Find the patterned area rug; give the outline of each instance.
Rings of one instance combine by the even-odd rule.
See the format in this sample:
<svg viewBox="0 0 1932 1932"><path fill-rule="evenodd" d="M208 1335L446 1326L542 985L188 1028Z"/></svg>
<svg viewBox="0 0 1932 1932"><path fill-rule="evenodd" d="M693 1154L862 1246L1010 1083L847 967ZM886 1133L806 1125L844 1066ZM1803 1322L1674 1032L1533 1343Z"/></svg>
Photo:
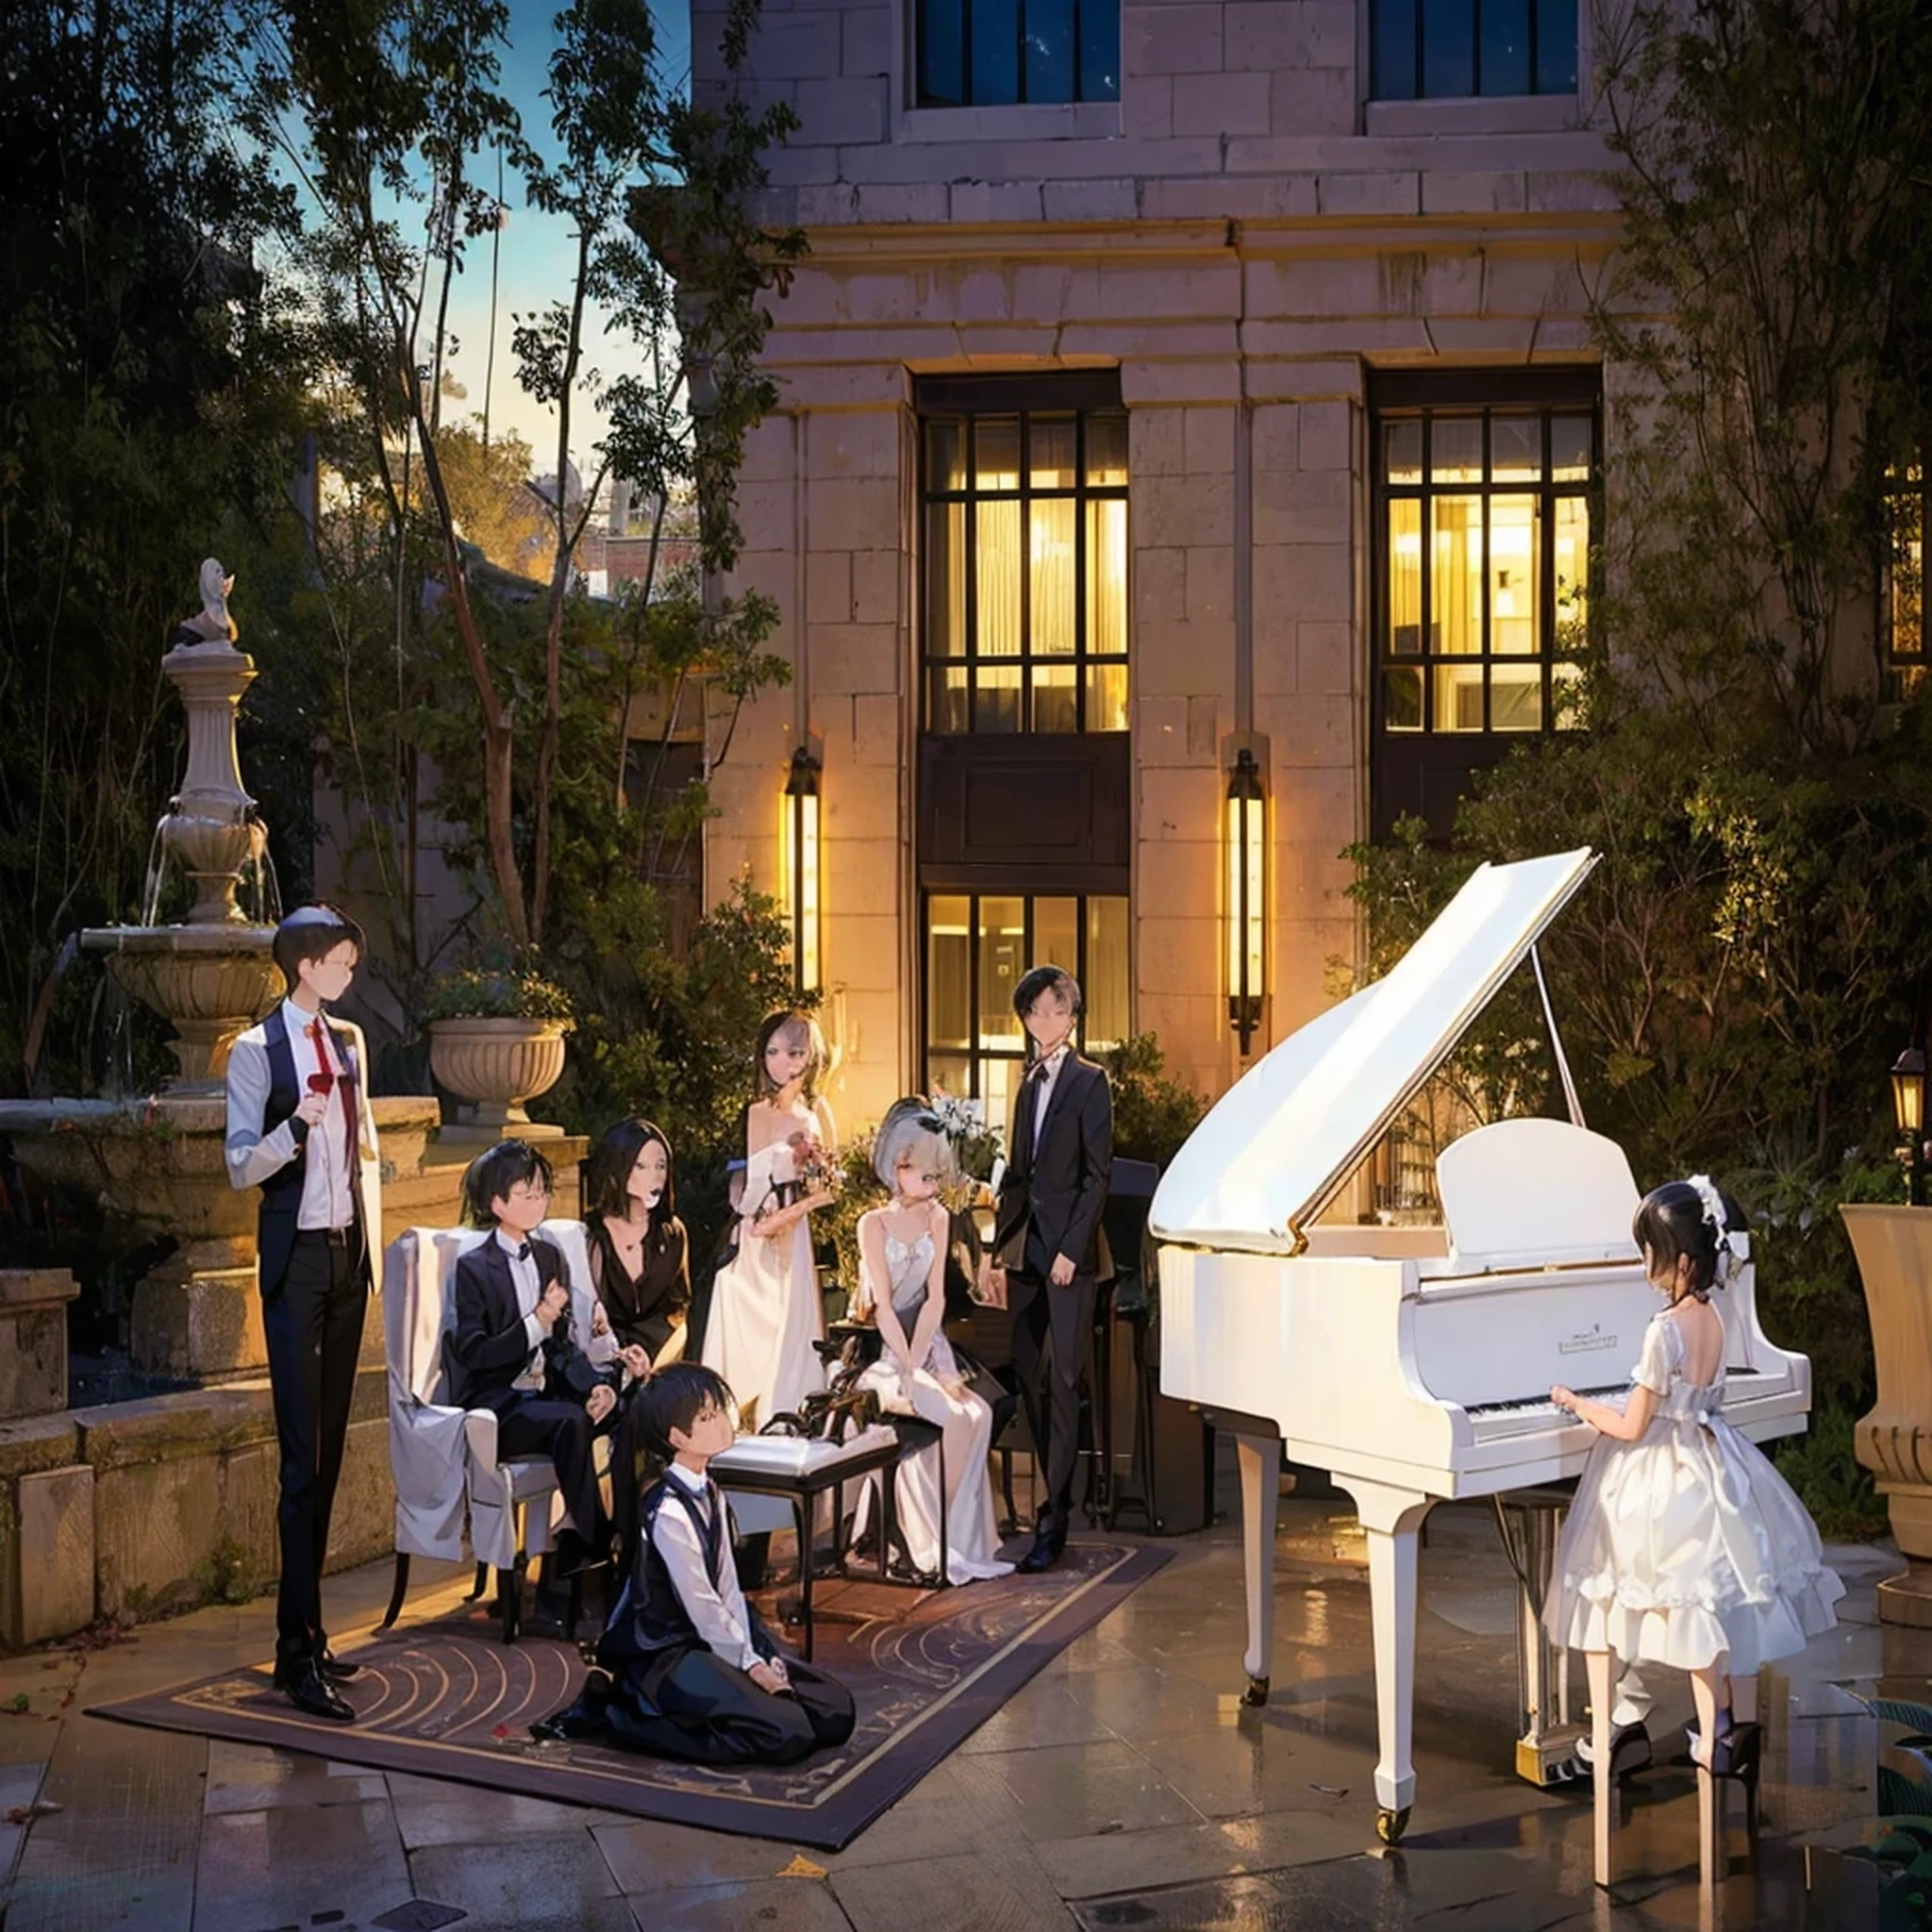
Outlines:
<svg viewBox="0 0 1932 1932"><path fill-rule="evenodd" d="M632 1756L597 1743L533 1741L527 1726L575 1699L585 1671L574 1645L533 1634L507 1647L483 1611L391 1632L348 1653L364 1670L342 1690L359 1716L353 1726L305 1717L273 1690L266 1663L93 1709L92 1716L321 1755L330 1759L435 1776L824 1849L841 1849L937 1764L1073 1639L1097 1623L1168 1560L1164 1549L1099 1541L1072 1542L1057 1570L928 1593L850 1581L815 1588L816 1662L854 1691L859 1722L848 1744L781 1771L722 1771Z"/></svg>

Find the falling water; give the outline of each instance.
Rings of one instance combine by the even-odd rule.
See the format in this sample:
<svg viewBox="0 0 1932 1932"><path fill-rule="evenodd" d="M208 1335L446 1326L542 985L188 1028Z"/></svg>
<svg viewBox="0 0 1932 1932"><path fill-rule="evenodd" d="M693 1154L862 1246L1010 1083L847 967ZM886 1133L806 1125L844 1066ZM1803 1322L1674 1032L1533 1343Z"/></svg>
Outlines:
<svg viewBox="0 0 1932 1932"><path fill-rule="evenodd" d="M158 924L166 860L163 840L169 814L164 814L156 822L147 860L141 923L144 926L152 926Z"/></svg>

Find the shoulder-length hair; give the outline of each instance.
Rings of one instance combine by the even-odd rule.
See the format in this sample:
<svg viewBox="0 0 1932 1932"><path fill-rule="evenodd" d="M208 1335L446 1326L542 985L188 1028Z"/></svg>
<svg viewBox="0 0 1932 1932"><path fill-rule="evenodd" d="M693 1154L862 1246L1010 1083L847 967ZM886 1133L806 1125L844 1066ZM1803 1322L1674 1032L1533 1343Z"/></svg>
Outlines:
<svg viewBox="0 0 1932 1932"><path fill-rule="evenodd" d="M665 1189L650 1213L647 1240L654 1248L661 1246L675 1217L675 1157L667 1136L655 1124L641 1117L620 1121L606 1130L587 1160L584 1174L584 1208L586 1219L628 1218L630 1210L629 1176L643 1148L654 1142L664 1148L666 1174Z"/></svg>
<svg viewBox="0 0 1932 1932"><path fill-rule="evenodd" d="M774 1039L784 1033L789 1042L808 1052L803 1077L803 1097L809 1103L817 1100L817 1082L825 1070L827 1052L824 1039L817 1021L810 1013L789 1008L770 1014L759 1027L755 1049L755 1080L758 1098L767 1101L780 1090L771 1080L766 1068L766 1051Z"/></svg>

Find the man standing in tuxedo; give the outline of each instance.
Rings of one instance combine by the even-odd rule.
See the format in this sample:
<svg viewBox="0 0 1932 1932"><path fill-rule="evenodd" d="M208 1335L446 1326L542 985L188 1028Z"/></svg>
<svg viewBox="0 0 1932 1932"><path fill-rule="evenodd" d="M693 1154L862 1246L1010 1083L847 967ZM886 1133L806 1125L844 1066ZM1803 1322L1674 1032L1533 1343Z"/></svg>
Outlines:
<svg viewBox="0 0 1932 1932"><path fill-rule="evenodd" d="M290 914L277 928L272 952L289 985L286 1000L235 1041L226 1069L225 1162L234 1189L258 1188L258 1279L279 1453L279 1577L275 1685L303 1712L346 1723L356 1714L338 1688L359 1669L332 1656L321 1618L321 1583L375 1264L381 1243L378 1152L366 1082L367 1051L358 1029L325 1011L347 991L362 950L359 927L333 908L309 905Z"/></svg>
<svg viewBox="0 0 1932 1932"><path fill-rule="evenodd" d="M1097 1283L1112 1274L1101 1222L1109 1182L1112 1153L1112 1101L1105 1070L1080 1056L1071 1042L1083 1004L1073 975L1049 963L1028 970L1014 991L1014 1005L1031 1043L1032 1063L1020 1090L995 1214L991 1291L1011 1312L1012 1350L1037 1452L1044 1458L1048 1497L1037 1522L1033 1547L1018 1567L1028 1574L1048 1570L1059 1558L1068 1537L1077 1444L1079 1392L1091 1348Z"/></svg>

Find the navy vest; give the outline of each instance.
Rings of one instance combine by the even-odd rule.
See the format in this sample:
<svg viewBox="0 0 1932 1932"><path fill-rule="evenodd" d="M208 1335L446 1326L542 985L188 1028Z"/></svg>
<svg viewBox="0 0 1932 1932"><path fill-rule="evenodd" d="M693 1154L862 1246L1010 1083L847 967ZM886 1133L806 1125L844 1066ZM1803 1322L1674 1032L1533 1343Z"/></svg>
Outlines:
<svg viewBox="0 0 1932 1932"><path fill-rule="evenodd" d="M599 1659L609 1667L704 1643L672 1581L666 1562L654 1544L653 1532L658 1512L667 1506L682 1507L696 1532L714 1587L724 1578L724 1566L734 1562L722 1496L709 1529L700 1501L668 1474L648 1489L641 1505L641 1526L635 1559L598 1648ZM757 1612L746 1603L748 1632L761 1652L770 1645Z"/></svg>
<svg viewBox="0 0 1932 1932"><path fill-rule="evenodd" d="M274 1294L284 1279L293 1247L306 1172L307 1134L301 1134L291 1160L260 1183L261 1199L258 1219L258 1280L263 1295ZM262 1023L264 1046L270 1072L270 1088L264 1108L262 1133L265 1137L294 1115L306 1087L306 1076L299 1074L283 1005L278 1003ZM360 1075L351 1047L339 1032L331 1040L351 1082ZM357 1226L361 1227L359 1148L351 1147L350 1186L357 1204Z"/></svg>

